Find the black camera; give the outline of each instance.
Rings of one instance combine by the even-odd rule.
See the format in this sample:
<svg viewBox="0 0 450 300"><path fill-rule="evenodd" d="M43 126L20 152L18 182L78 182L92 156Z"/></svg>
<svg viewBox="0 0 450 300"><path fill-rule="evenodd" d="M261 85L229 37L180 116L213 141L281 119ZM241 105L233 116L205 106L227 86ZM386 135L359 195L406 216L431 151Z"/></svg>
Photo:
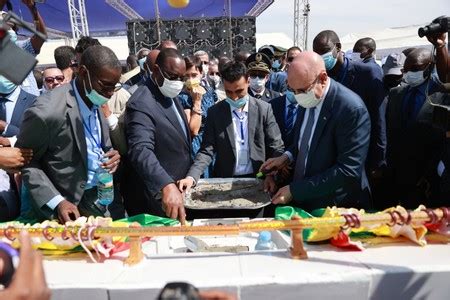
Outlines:
<svg viewBox="0 0 450 300"><path fill-rule="evenodd" d="M441 16L433 20L429 25L422 27L418 29L418 33L419 37L422 37L437 33L441 33L448 32L450 28L450 17L445 16Z"/></svg>

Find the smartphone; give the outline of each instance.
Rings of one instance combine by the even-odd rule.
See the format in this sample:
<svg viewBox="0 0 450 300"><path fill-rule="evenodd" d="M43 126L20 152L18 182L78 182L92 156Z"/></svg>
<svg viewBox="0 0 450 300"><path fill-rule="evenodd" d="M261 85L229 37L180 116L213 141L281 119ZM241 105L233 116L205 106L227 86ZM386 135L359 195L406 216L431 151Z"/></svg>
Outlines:
<svg viewBox="0 0 450 300"><path fill-rule="evenodd" d="M19 252L8 244L6 243L0 242L0 259L3 263L0 263L0 284L7 288L11 282L12 278L19 263Z"/></svg>

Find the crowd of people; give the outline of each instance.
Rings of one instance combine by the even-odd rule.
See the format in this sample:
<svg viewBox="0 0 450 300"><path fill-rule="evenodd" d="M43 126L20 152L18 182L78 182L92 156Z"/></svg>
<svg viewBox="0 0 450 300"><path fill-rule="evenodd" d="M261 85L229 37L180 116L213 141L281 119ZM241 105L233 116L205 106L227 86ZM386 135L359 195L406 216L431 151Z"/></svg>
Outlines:
<svg viewBox="0 0 450 300"><path fill-rule="evenodd" d="M127 58L123 66L112 50L102 46L96 38L82 37L75 47L63 46L54 51L55 64L42 70L35 69L19 86L0 76L0 163L1 169L0 221L58 219L63 223L83 215L110 216L115 219L145 213L179 219L183 224L190 214L184 208L183 195L197 184L200 178L254 178L257 173L264 173L264 189L271 194L273 205L292 205L309 211L328 206L350 207L379 210L400 204L406 207L449 205L450 196L450 168L448 130L434 125L435 106L450 103L445 87L448 77L446 34L428 36L434 52L427 48L411 48L389 55L380 66L376 59L376 42L370 37L358 40L350 52L344 53L338 36L333 30L324 30L313 39L313 51L304 51L296 46L286 49L271 45L262 46L256 53L238 52L232 57L212 57L203 50L184 57L178 52L176 42L163 40L157 49L141 49ZM100 167L114 175L114 200L108 208L97 202L97 172ZM36 56L44 42L38 36L15 41L23 49ZM24 1L30 8L38 31L46 33L45 25L32 1ZM15 40L17 28L11 23L8 34ZM267 209L265 215L273 215L273 210Z"/></svg>

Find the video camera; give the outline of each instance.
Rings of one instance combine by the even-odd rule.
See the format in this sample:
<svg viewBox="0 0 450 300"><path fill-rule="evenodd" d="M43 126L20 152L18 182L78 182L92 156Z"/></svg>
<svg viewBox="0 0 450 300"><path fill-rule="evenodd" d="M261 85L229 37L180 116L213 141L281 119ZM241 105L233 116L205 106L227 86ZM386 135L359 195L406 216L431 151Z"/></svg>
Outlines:
<svg viewBox="0 0 450 300"><path fill-rule="evenodd" d="M0 74L19 86L37 63L37 61L34 56L23 50L14 43L7 32L11 24L24 28L38 36L44 40L46 40L46 36L32 28L22 21L17 15L10 11L2 16L0 20Z"/></svg>
<svg viewBox="0 0 450 300"><path fill-rule="evenodd" d="M421 38L425 36L428 36L433 34L440 33L448 32L450 28L450 17L445 16L441 16L430 22L432 23L426 26L418 28L418 34Z"/></svg>

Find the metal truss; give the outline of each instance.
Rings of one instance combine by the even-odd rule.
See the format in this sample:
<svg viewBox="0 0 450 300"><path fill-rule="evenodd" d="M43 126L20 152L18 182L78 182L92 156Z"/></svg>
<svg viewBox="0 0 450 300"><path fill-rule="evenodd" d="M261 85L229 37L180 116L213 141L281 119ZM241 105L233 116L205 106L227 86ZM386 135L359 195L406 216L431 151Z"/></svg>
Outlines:
<svg viewBox="0 0 450 300"><path fill-rule="evenodd" d="M105 0L105 2L115 9L120 13L130 20L135 19L143 20L143 17L140 15L132 8L127 4L126 4L124 0Z"/></svg>
<svg viewBox="0 0 450 300"><path fill-rule="evenodd" d="M84 0L67 0L70 19L72 31L72 36L74 39L78 39L82 36L89 36L89 29L87 20L86 9Z"/></svg>

